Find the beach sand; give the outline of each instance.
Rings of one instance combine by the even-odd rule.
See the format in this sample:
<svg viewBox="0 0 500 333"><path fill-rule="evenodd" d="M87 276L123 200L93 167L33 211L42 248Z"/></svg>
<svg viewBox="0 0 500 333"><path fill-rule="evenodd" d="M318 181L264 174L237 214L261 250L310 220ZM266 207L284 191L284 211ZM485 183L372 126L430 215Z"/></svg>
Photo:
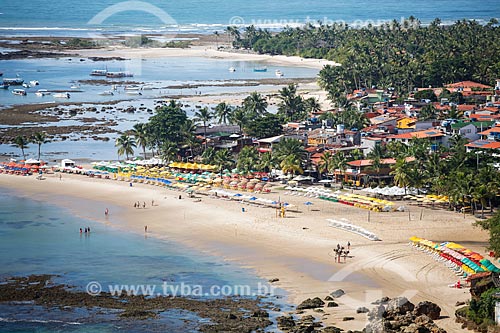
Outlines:
<svg viewBox="0 0 500 333"><path fill-rule="evenodd" d="M33 177L24 177L1 174L0 187L13 189L31 198L65 206L75 213L130 232L144 233L144 225L148 226L148 236L180 242L200 251L216 255L245 267L253 268L257 275L267 279L278 278L274 286L285 289L290 295L289 300L296 305L306 298L319 296L323 298L336 289L342 288L347 294L336 300L341 305L336 308L325 308L325 313L305 312L344 329L362 329L366 323L366 314L356 314L356 309L361 306L371 308L370 303L384 296L395 297L405 294L414 304L425 299L441 305L443 318L436 323L450 332L460 331L460 325L454 323L455 302L469 299L468 289L454 289L447 286L457 281L457 277L444 266L425 254L411 248L408 244L409 236L417 236L436 241L455 241L484 254L488 236L485 232L473 226L474 219L469 216L437 209L409 206L410 212L371 213L368 223L368 211L361 209L311 198L292 196L279 191L256 196L292 203L297 212L288 211L285 219L277 218L275 209L251 206L238 202L197 195L198 199L188 198L187 194L145 184L135 184L131 187L125 182L89 178L85 176L63 174L61 181L57 175L47 175L46 180L39 181ZM348 232L328 227L327 218L339 219L344 218L375 233L383 241L373 242ZM352 245L351 254L346 263L334 263L330 250L338 244L345 245L349 240ZM96 209L83 212L79 210L79 200L93 200ZM133 204L138 201L147 203L147 209L134 209ZM355 316L355 321L341 322L344 316ZM109 217L104 217L104 207L111 207ZM303 204L307 201L313 202L310 207Z"/></svg>

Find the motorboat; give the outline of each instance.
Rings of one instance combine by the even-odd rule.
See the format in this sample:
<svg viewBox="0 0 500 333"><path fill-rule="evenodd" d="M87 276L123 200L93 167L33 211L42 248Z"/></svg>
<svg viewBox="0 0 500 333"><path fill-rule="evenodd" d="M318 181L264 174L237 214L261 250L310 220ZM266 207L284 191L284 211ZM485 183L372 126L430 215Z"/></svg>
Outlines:
<svg viewBox="0 0 500 333"><path fill-rule="evenodd" d="M29 83L31 87L33 87L39 85L39 81L35 80L31 80Z"/></svg>
<svg viewBox="0 0 500 333"><path fill-rule="evenodd" d="M57 93L53 94L53 97L56 98L64 98L68 99L70 98L70 94L68 92L65 92L61 93Z"/></svg>
<svg viewBox="0 0 500 333"><path fill-rule="evenodd" d="M107 70L103 70L95 69L96 70L92 70L90 74L92 76L106 76L108 72Z"/></svg>
<svg viewBox="0 0 500 333"><path fill-rule="evenodd" d="M143 94L139 91L135 90L126 90L125 93L129 95L141 95Z"/></svg>
<svg viewBox="0 0 500 333"><path fill-rule="evenodd" d="M23 89L14 89L13 91L12 89L12 94L22 96L26 96L27 94L25 90Z"/></svg>
<svg viewBox="0 0 500 333"><path fill-rule="evenodd" d="M282 73L279 69L275 71L276 78L277 77L282 77L284 76L283 71Z"/></svg>
<svg viewBox="0 0 500 333"><path fill-rule="evenodd" d="M253 71L256 72L267 72L267 67L257 67L259 68L254 68Z"/></svg>
<svg viewBox="0 0 500 333"><path fill-rule="evenodd" d="M105 76L108 78L120 78L129 77L133 77L133 74L128 72L107 72Z"/></svg>
<svg viewBox="0 0 500 333"><path fill-rule="evenodd" d="M113 91L108 90L106 91L100 92L99 95L104 96L112 96L114 95Z"/></svg>
<svg viewBox="0 0 500 333"><path fill-rule="evenodd" d="M0 89L8 89L9 85L1 84L0 87Z"/></svg>
<svg viewBox="0 0 500 333"><path fill-rule="evenodd" d="M136 91L141 90L141 87L137 86L125 86L124 90L129 91Z"/></svg>
<svg viewBox="0 0 500 333"><path fill-rule="evenodd" d="M229 67L228 71L229 69L229 72L235 72L236 71L235 67Z"/></svg>
<svg viewBox="0 0 500 333"><path fill-rule="evenodd" d="M26 83L24 83L21 85L25 88L30 88L30 85Z"/></svg>
<svg viewBox="0 0 500 333"><path fill-rule="evenodd" d="M22 85L24 82L25 81L21 78L4 78L3 80L3 84L6 85Z"/></svg>
<svg viewBox="0 0 500 333"><path fill-rule="evenodd" d="M46 96L51 94L48 90L44 89L39 89L35 94L36 96L41 97Z"/></svg>

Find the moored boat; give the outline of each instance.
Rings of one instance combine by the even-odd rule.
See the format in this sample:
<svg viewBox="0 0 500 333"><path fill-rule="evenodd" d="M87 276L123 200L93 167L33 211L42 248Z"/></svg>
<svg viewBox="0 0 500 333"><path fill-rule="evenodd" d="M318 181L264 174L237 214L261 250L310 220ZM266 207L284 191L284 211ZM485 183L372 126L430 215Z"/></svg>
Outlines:
<svg viewBox="0 0 500 333"><path fill-rule="evenodd" d="M235 72L236 71L235 67L229 67L228 71L229 69L229 72Z"/></svg>
<svg viewBox="0 0 500 333"><path fill-rule="evenodd" d="M57 93L53 94L53 97L56 98L64 98L68 99L70 98L70 94L68 92L65 92L61 93Z"/></svg>
<svg viewBox="0 0 500 333"><path fill-rule="evenodd" d="M8 89L9 86L4 84L1 84L0 87L0 89Z"/></svg>
<svg viewBox="0 0 500 333"><path fill-rule="evenodd" d="M48 90L44 89L39 89L35 94L36 96L41 97L46 96L51 94Z"/></svg>
<svg viewBox="0 0 500 333"><path fill-rule="evenodd" d="M136 91L141 90L141 87L137 86L125 86L124 90L132 91Z"/></svg>
<svg viewBox="0 0 500 333"><path fill-rule="evenodd" d="M279 77L283 77L284 75L280 70L276 70L275 73L276 76Z"/></svg>
<svg viewBox="0 0 500 333"><path fill-rule="evenodd" d="M95 69L97 70L92 70L90 74L92 76L106 76L108 71L106 70L101 70Z"/></svg>
<svg viewBox="0 0 500 333"><path fill-rule="evenodd" d="M107 78L118 78L129 77L133 77L133 74L128 72L107 72L106 75Z"/></svg>
<svg viewBox="0 0 500 333"><path fill-rule="evenodd" d="M141 95L143 94L139 91L135 90L130 90L126 91L126 94L131 95Z"/></svg>
<svg viewBox="0 0 500 333"><path fill-rule="evenodd" d="M39 85L39 81L35 80L31 80L29 83L31 87L32 86L33 87Z"/></svg>
<svg viewBox="0 0 500 333"><path fill-rule="evenodd" d="M14 89L13 91L12 89L12 94L22 96L26 96L27 94L25 90L23 89Z"/></svg>
<svg viewBox="0 0 500 333"><path fill-rule="evenodd" d="M253 71L256 72L267 72L267 67L257 67L259 68L254 68Z"/></svg>
<svg viewBox="0 0 500 333"><path fill-rule="evenodd" d="M106 91L100 92L99 95L104 96L112 96L114 95L113 91L108 90Z"/></svg>
<svg viewBox="0 0 500 333"><path fill-rule="evenodd" d="M3 84L6 85L22 85L24 82L25 81L21 78L4 78L3 80Z"/></svg>

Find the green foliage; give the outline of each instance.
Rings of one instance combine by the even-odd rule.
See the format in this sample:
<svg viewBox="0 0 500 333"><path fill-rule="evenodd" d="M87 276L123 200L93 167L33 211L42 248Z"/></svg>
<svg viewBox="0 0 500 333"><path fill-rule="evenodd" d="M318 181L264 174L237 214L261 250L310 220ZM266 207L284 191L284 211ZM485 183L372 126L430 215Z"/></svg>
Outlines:
<svg viewBox="0 0 500 333"><path fill-rule="evenodd" d="M472 320L477 324L485 327L489 325L494 325L494 312L496 300L494 297L495 294L500 292L500 288L492 288L481 295L479 299L472 298L467 314L468 318Z"/></svg>
<svg viewBox="0 0 500 333"><path fill-rule="evenodd" d="M280 119L277 115L271 114L264 115L266 116L253 119L253 121L247 123L245 127L245 131L249 136L259 138L263 138L276 136L282 134L282 128Z"/></svg>
<svg viewBox="0 0 500 333"><path fill-rule="evenodd" d="M489 249L494 252L497 258L500 257L500 211L497 211L492 217L484 221L479 221L476 223L484 229L488 230L490 234L489 245Z"/></svg>
<svg viewBox="0 0 500 333"><path fill-rule="evenodd" d="M376 27L371 26L358 29L349 28L346 24L321 25L317 26L309 25L302 28L287 28L277 34L271 34L267 31L250 27L238 35L234 34L234 47L251 48L260 53L320 58L337 61L343 66L326 66L320 73L319 82L333 98L362 87L370 87L374 85L384 88L393 87L399 92L411 92L414 87L441 86L446 83L468 80L472 80L491 85L500 73L500 27L492 24L482 25L474 21L461 20L449 26L442 26L438 19L426 27L421 26L419 21L411 17L401 24L395 21Z"/></svg>
<svg viewBox="0 0 500 333"><path fill-rule="evenodd" d="M161 46L164 48L178 48L185 49L190 47L191 46L191 42L189 41L170 41L165 43Z"/></svg>
<svg viewBox="0 0 500 333"><path fill-rule="evenodd" d="M146 126L151 146L159 148L164 141L169 141L179 145L184 139L182 130L183 126L188 120L186 113L181 108L179 103L178 105L175 101L171 101L168 105L156 109L156 113L150 118Z"/></svg>
<svg viewBox="0 0 500 333"><path fill-rule="evenodd" d="M24 149L28 148L28 141L26 137L18 135L14 140L14 143L17 147L21 149L24 161L25 159L26 161L26 156L24 150Z"/></svg>
<svg viewBox="0 0 500 333"><path fill-rule="evenodd" d="M432 89L426 89L428 90L423 90L419 91L414 94L414 98L419 101L422 100L430 100L430 102L437 102L438 100L436 95Z"/></svg>
<svg viewBox="0 0 500 333"><path fill-rule="evenodd" d="M69 40L68 40L66 44L66 46L69 48L80 49L92 48L96 47L96 46L95 42L92 41L87 39L73 38Z"/></svg>

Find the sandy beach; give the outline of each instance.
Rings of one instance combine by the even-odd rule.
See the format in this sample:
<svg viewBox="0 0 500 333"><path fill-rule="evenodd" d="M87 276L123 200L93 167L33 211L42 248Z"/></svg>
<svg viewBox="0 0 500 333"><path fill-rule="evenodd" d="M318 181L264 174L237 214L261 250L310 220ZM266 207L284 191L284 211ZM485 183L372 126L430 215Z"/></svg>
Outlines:
<svg viewBox="0 0 500 333"><path fill-rule="evenodd" d="M218 59L224 59L236 61L261 61L265 63L279 65L297 66L321 69L326 65L339 65L335 62L322 59L307 59L296 56L268 55L262 55L243 51L239 52L223 51L217 50L215 44L212 43L207 45L197 45L186 48L133 48L118 46L108 47L103 49L71 50L68 52L78 54L83 57L120 57L128 59L146 59L176 57L200 57Z"/></svg>
<svg viewBox="0 0 500 333"><path fill-rule="evenodd" d="M394 297L404 295L414 303L424 300L432 301L441 306L443 319L437 320L437 324L450 332L459 331L460 326L454 322L455 302L469 299L468 289L454 289L447 286L457 281L457 277L444 266L423 253L412 249L408 244L408 237L417 236L436 241L455 241L484 254L488 235L474 226L472 217L443 210L406 205L410 212L371 213L368 221L368 211L319 199L291 196L280 190L258 196L292 203L297 211L288 211L285 219L277 218L275 209L251 206L238 202L197 195L197 198L188 198L187 194L139 183L130 188L128 183L110 180L93 179L83 176L64 174L61 181L57 175L49 175L41 182L32 177L23 177L1 174L0 187L13 189L22 195L66 207L75 214L98 221L123 230L144 234L144 225L148 226L147 236L180 242L202 252L216 255L245 267L254 269L256 274L267 279L279 278L274 285L287 291L291 302L297 304L309 297L324 297L336 289L342 288L347 294L337 300L339 308L325 308L325 313L310 313L326 322L345 329L362 329L366 323L366 314L356 314L356 309L361 306L371 308L370 303L384 296ZM345 219L376 234L383 241L373 242L354 234L329 227L327 218ZM330 250L338 244L345 245L348 241L352 244L351 255L344 263L334 263ZM79 211L79 200L91 200L96 208L85 212ZM133 204L138 201L147 203L147 209L134 209ZM344 316L355 316L355 321L341 322ZM109 215L106 219L103 210L111 206ZM307 201L313 202L310 207L303 204ZM150 206L153 199L156 206Z"/></svg>

